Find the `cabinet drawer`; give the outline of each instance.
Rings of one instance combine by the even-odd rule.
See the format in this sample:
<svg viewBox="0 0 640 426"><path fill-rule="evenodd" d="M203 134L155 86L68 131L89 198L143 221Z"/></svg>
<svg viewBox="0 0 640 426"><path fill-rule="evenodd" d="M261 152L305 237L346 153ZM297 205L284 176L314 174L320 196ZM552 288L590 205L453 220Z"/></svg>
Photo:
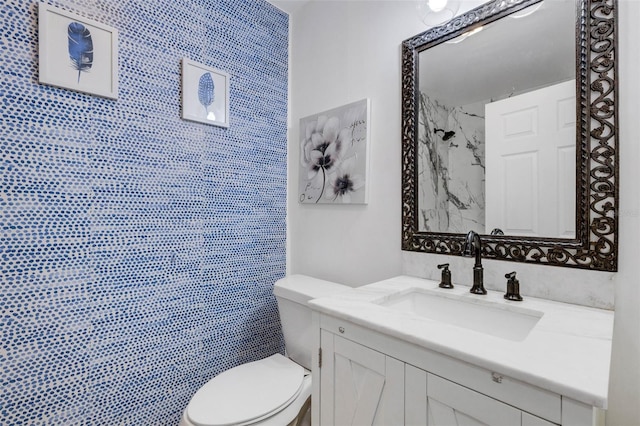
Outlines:
<svg viewBox="0 0 640 426"><path fill-rule="evenodd" d="M464 387L434 375L428 373L427 382L428 407L430 424L448 424L458 418L465 417L491 426L512 426L521 424L521 411L508 405Z"/></svg>
<svg viewBox="0 0 640 426"><path fill-rule="evenodd" d="M561 423L562 403L561 395L533 386L498 373L445 356L435 356L425 365L417 365L431 373L471 389L505 403L557 424Z"/></svg>

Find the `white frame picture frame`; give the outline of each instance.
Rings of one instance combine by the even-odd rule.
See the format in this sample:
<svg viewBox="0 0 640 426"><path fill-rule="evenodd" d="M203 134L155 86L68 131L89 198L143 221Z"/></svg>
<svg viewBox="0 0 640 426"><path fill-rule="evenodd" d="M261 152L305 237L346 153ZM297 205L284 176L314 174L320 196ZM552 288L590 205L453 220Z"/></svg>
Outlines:
<svg viewBox="0 0 640 426"><path fill-rule="evenodd" d="M39 83L113 99L118 99L118 31L114 28L101 23L41 2L38 7L39 19ZM90 60L87 67L87 56L83 57L82 70L78 69L77 61L74 62L69 49L71 37L69 25L73 23L82 24L77 28L86 29L86 36L91 42Z"/></svg>
<svg viewBox="0 0 640 426"><path fill-rule="evenodd" d="M366 98L354 102L300 119L300 157L298 179L298 200L300 204L368 204L369 192L369 174L371 109L370 100Z"/></svg>
<svg viewBox="0 0 640 426"><path fill-rule="evenodd" d="M229 111L230 75L223 71L198 63L187 58L182 58L182 119L227 128L229 127ZM208 73L209 77L205 78Z"/></svg>

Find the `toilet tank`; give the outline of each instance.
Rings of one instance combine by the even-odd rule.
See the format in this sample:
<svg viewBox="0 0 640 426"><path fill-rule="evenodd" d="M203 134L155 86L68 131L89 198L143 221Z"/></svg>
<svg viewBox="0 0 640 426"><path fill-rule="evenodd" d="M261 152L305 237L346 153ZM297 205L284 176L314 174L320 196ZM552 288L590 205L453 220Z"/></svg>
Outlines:
<svg viewBox="0 0 640 426"><path fill-rule="evenodd" d="M312 337L311 310L307 305L308 300L326 296L351 289L351 287L302 275L291 275L277 281L274 285L273 293L276 297L286 346L287 356L307 369L311 370L311 353L313 346Z"/></svg>

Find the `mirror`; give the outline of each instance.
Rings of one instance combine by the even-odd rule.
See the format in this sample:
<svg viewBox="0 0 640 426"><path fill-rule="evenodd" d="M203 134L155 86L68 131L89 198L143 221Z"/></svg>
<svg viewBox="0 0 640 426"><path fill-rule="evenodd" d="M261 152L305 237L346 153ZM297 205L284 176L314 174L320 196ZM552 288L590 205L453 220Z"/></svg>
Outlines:
<svg viewBox="0 0 640 426"><path fill-rule="evenodd" d="M414 36L403 43L403 250L460 255L464 234L470 230L483 234L483 256L490 258L612 271L617 269L617 124L615 114L615 1L573 0L498 0L487 3L447 23Z"/></svg>
<svg viewBox="0 0 640 426"><path fill-rule="evenodd" d="M418 119L417 146L419 231L463 233L472 230L484 235L497 228L507 235L571 238L575 237L575 0L556 0L537 3L497 21L476 28L472 34L464 34L418 53ZM540 29L546 35L539 38Z"/></svg>

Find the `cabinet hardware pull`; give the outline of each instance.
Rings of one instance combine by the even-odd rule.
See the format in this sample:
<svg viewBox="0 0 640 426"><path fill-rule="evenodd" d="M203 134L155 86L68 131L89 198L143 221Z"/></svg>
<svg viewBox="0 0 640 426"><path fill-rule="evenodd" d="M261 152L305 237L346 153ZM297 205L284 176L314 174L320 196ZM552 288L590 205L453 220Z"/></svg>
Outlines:
<svg viewBox="0 0 640 426"><path fill-rule="evenodd" d="M345 331L344 327L341 327L341 325L338 329L339 332L343 334Z"/></svg>
<svg viewBox="0 0 640 426"><path fill-rule="evenodd" d="M496 373L492 373L492 380L497 383L502 383L503 378L504 377Z"/></svg>

